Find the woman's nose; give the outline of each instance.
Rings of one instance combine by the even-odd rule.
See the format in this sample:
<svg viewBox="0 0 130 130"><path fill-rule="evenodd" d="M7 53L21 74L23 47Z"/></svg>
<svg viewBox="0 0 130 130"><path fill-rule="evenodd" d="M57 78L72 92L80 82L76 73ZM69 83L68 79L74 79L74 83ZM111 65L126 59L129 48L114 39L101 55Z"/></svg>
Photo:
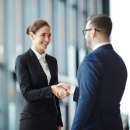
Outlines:
<svg viewBox="0 0 130 130"><path fill-rule="evenodd" d="M50 41L49 40L48 36L46 36L45 39L46 42Z"/></svg>

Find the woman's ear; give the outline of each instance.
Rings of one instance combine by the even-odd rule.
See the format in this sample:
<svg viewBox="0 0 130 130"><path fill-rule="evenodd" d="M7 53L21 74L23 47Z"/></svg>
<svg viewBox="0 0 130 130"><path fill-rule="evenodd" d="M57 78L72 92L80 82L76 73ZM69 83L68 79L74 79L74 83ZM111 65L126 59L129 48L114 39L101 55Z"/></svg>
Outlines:
<svg viewBox="0 0 130 130"><path fill-rule="evenodd" d="M35 37L33 33L34 32L30 32L30 37L33 41L34 40L34 36Z"/></svg>

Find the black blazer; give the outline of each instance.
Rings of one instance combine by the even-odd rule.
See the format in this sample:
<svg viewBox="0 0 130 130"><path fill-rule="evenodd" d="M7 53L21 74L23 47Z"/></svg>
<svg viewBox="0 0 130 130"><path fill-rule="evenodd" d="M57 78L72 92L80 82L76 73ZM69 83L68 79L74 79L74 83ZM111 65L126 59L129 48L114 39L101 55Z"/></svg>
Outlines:
<svg viewBox="0 0 130 130"><path fill-rule="evenodd" d="M57 60L53 57L49 55L46 54L46 57L45 57L49 67L51 75L51 79L49 84L48 86L47 77L40 64L35 54L32 50L33 49L29 49L28 51L21 55L17 56L15 64L15 70L18 82L19 83L22 94L25 100L25 104L24 105L23 110L27 111L31 113L38 114L43 113L46 108L49 105L51 109L54 114L57 114L58 126L63 126L59 104L59 100L51 91L51 85L56 85L58 82L58 77Z"/></svg>

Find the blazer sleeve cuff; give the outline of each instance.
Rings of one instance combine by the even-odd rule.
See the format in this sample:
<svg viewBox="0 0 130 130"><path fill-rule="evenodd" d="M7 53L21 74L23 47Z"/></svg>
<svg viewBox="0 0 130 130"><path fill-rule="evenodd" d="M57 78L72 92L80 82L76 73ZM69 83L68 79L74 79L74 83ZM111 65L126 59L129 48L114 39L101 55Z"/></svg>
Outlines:
<svg viewBox="0 0 130 130"><path fill-rule="evenodd" d="M47 93L45 93L46 97L47 98L52 98L51 86L49 86L42 89L44 90L43 91Z"/></svg>
<svg viewBox="0 0 130 130"><path fill-rule="evenodd" d="M57 121L57 126L59 126L63 127L63 123L60 115L58 115L57 118L58 118Z"/></svg>
<svg viewBox="0 0 130 130"><path fill-rule="evenodd" d="M76 86L73 98L74 101L78 102L79 96L79 88L77 87Z"/></svg>

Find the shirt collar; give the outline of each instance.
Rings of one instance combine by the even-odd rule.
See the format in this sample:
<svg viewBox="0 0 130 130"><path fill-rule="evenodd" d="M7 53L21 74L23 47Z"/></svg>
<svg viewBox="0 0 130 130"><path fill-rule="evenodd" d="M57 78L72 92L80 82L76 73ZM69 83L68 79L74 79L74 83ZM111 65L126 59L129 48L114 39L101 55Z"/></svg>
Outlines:
<svg viewBox="0 0 130 130"><path fill-rule="evenodd" d="M100 47L104 45L110 44L110 42L102 42L104 43L100 43L95 46L93 50L93 51Z"/></svg>
<svg viewBox="0 0 130 130"><path fill-rule="evenodd" d="M35 50L31 47L32 50L35 54L39 61L41 57L45 58L46 54L46 53L41 54L43 55L40 54Z"/></svg>

